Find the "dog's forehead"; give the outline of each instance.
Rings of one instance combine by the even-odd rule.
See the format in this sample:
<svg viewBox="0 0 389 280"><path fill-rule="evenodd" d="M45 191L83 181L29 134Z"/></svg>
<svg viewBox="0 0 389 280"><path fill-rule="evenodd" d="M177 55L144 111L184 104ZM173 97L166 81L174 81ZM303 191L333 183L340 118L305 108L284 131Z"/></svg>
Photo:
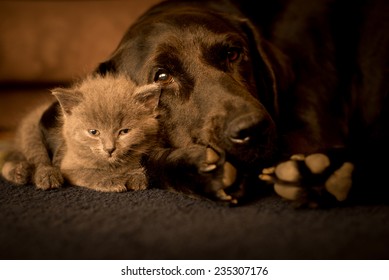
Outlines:
<svg viewBox="0 0 389 280"><path fill-rule="evenodd" d="M223 34L242 34L241 26L238 20L233 19L222 13L205 13L201 11L189 9L187 10L174 10L169 13L165 13L154 15L155 16L147 19L147 24L143 23L138 25L139 31L155 38L168 35L168 34L175 35L178 37L187 36L194 36L197 34L201 34L201 36L208 35L213 36Z"/></svg>
<svg viewBox="0 0 389 280"><path fill-rule="evenodd" d="M240 32L234 24L234 21L230 19L228 21L224 14L206 13L202 12L202 13L192 11L188 11L178 14L174 14L170 16L165 16L161 21L173 27L178 27L182 30L192 30L200 29L217 34L228 32Z"/></svg>
<svg viewBox="0 0 389 280"><path fill-rule="evenodd" d="M239 45L243 44L246 39L243 32L239 31L238 27L233 24L229 21L224 20L219 17L206 14L197 14L190 13L186 14L180 14L169 17L163 17L158 21L153 23L153 25L148 27L150 31L148 35L142 38L146 41L153 41L155 46L173 46L178 47L176 51L180 49L183 50L187 50L208 47L218 44L221 44L231 42L231 44L238 43Z"/></svg>
<svg viewBox="0 0 389 280"><path fill-rule="evenodd" d="M122 41L116 53L116 58L126 58L120 60L117 67L127 71L127 69L137 69L131 73L132 77L136 76L140 79L138 74L147 69L156 68L157 66L181 73L185 71L181 69L193 69L193 64L200 65L195 62L206 61L210 63L208 58L213 57L217 59L222 56L229 47L238 47L245 48L248 44L248 39L245 34L243 23L237 18L232 18L222 14L202 11L190 10L175 10L167 12L154 14L142 18L129 29ZM153 79L155 72L147 76L149 80Z"/></svg>

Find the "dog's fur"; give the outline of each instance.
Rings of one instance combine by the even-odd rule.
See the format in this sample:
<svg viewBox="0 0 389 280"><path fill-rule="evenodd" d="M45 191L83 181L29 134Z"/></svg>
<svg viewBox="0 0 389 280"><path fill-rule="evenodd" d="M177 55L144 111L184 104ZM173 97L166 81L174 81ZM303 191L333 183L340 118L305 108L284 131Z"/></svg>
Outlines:
<svg viewBox="0 0 389 280"><path fill-rule="evenodd" d="M388 112L389 10L386 0L359 0L351 2L332 0L305 1L297 0L261 1L257 3L239 0L235 1L166 1L151 8L130 27L110 59L100 64L97 71L103 74L107 72L125 72L139 85L157 82L163 85L160 102L161 114L161 135L165 149L158 151L150 161L150 174L178 188L186 188L199 193L208 194L222 188L223 162L231 162L238 170L237 185L256 186L254 180L263 168L296 153L307 154L339 148L343 159L355 163L354 182L362 182L362 194L379 193L378 182L384 177L385 163L388 156ZM218 154L217 169L203 167L207 162L207 147L211 147Z"/></svg>

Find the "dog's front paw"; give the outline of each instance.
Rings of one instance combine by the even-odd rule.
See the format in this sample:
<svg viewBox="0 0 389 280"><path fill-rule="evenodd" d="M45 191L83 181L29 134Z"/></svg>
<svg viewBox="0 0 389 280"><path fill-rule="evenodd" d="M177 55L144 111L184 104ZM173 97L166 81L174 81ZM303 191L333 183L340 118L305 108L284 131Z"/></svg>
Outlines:
<svg viewBox="0 0 389 280"><path fill-rule="evenodd" d="M277 194L286 199L296 202L298 206L305 206L313 208L330 203L334 201L343 201L347 199L350 190L352 186L352 175L354 168L353 164L346 161L340 162L337 159L323 153L317 153L306 156L300 154L294 155L288 160L280 163L274 167L264 169L259 177L262 180L274 183L274 189Z"/></svg>
<svg viewBox="0 0 389 280"><path fill-rule="evenodd" d="M207 192L217 200L228 202L234 204L238 202L236 197L232 194L227 194L225 190L230 187L234 184L237 178L237 171L235 167L229 162L224 160L223 156L212 148L206 148L205 157L201 163L199 169L200 174L207 179L208 183L208 188Z"/></svg>

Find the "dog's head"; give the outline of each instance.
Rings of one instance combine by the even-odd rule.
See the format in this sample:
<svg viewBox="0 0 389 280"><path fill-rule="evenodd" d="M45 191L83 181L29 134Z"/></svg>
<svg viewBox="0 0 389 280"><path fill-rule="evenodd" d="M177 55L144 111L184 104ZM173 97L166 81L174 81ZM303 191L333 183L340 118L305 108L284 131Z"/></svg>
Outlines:
<svg viewBox="0 0 389 280"><path fill-rule="evenodd" d="M161 83L162 89L159 105L161 110L161 125L164 138L171 147L184 147L195 143L214 147L217 150L225 151L228 159L242 166L249 166L269 160L274 150L276 133L273 119L276 89L274 74L270 60L260 38L248 21L232 14L213 13L200 7L182 7L178 6L166 8L159 6L145 14L128 30L111 59L101 64L97 70L101 73L115 71L127 73L137 84Z"/></svg>

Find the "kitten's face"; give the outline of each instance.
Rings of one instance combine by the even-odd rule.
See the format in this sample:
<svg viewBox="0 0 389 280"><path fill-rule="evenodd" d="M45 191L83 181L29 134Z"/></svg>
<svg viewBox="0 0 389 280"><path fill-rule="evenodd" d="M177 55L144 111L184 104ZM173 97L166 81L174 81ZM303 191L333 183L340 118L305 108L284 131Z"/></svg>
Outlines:
<svg viewBox="0 0 389 280"><path fill-rule="evenodd" d="M155 143L155 138L157 131L157 121L153 115L145 116L144 114L141 119L134 112L128 112L126 116L120 120L115 120L115 118L101 118L91 119L89 114L85 112L73 116L78 119L75 122L79 124L72 129L72 137L74 144L78 145L83 154L93 157L100 161L106 161L111 164L122 164L137 158L142 154L146 153ZM139 111L139 107L134 109Z"/></svg>
<svg viewBox="0 0 389 280"><path fill-rule="evenodd" d="M111 165L124 164L139 159L140 155L145 153L155 145L158 128L156 117L156 109L160 91L156 84L138 88L131 82L123 77L109 77L96 77L88 79L76 87L69 90L58 89L53 92L61 105L64 117L64 123L63 130L68 148L84 159L88 159L97 163L107 163Z"/></svg>

